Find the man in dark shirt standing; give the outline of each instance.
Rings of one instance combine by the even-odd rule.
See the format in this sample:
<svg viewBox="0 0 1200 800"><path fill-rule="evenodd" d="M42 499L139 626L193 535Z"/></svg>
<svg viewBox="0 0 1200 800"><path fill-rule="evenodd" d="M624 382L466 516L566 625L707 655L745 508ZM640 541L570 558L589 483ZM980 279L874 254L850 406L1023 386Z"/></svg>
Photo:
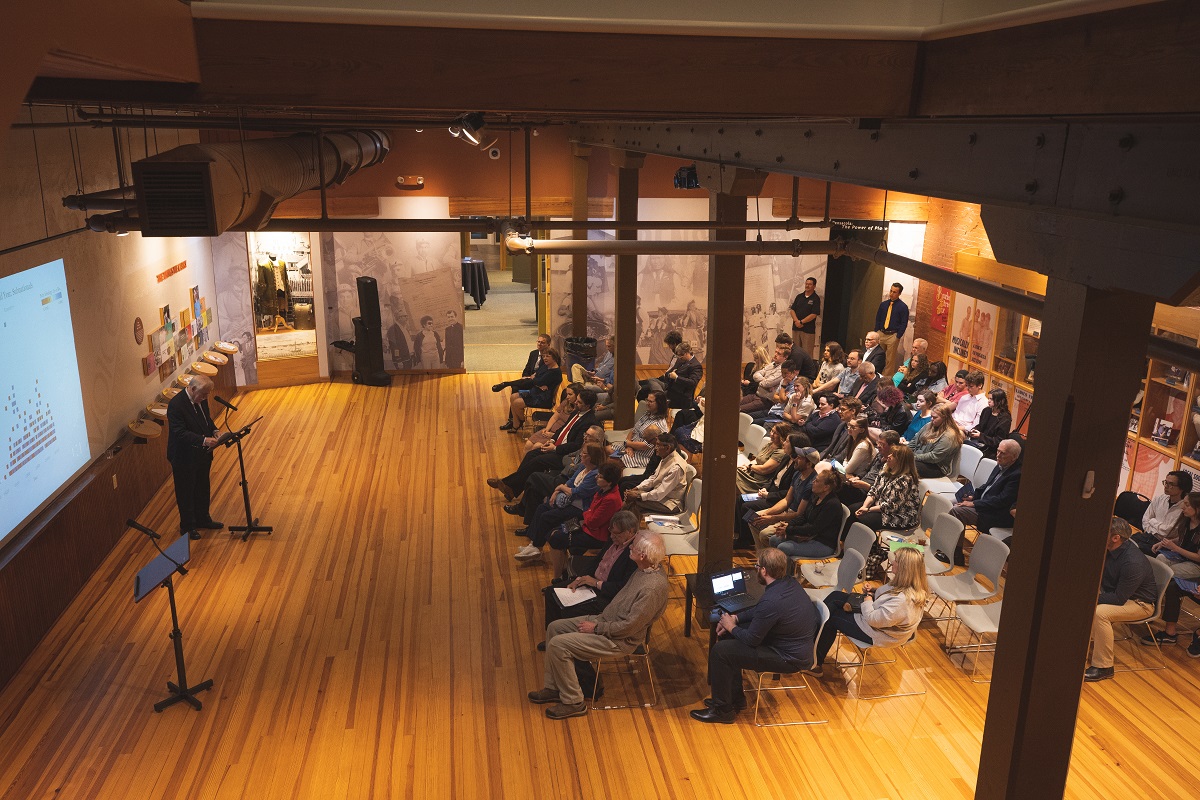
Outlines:
<svg viewBox="0 0 1200 800"><path fill-rule="evenodd" d="M814 349L816 342L816 321L821 313L821 298L815 293L816 279L809 276L805 281L804 291L796 296L790 308L793 335L796 339L798 346L806 352L810 357L814 357Z"/></svg>
<svg viewBox="0 0 1200 800"><path fill-rule="evenodd" d="M882 301L877 311L874 329L879 333L879 344L886 350L886 366L876 371L881 375L892 375L896 370L896 356L899 341L905 334L909 320L909 308L900 298L903 288L900 283L893 283L890 289L888 298Z"/></svg>
<svg viewBox="0 0 1200 800"><path fill-rule="evenodd" d="M1130 539L1132 531L1126 520L1114 516L1111 520L1099 597L1092 625L1093 650L1089 667L1085 670L1085 681L1093 682L1114 677L1114 652L1113 623L1145 618L1151 614L1157 601L1157 589L1150 561Z"/></svg>
<svg viewBox="0 0 1200 800"><path fill-rule="evenodd" d="M758 604L738 615L722 614L717 624L718 641L709 652L709 680L712 696L705 703L705 708L690 711L692 718L705 723L732 723L738 712L746 707L741 669L792 673L812 667L813 650L819 619L813 603L793 577L785 577L789 558L777 548L766 548L760 554L756 568L757 580L766 587Z"/></svg>

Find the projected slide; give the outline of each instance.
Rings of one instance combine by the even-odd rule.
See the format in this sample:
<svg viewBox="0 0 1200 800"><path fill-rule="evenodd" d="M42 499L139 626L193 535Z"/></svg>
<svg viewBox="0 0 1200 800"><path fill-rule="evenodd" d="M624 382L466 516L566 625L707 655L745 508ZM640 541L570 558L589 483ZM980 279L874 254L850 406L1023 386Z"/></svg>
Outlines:
<svg viewBox="0 0 1200 800"><path fill-rule="evenodd" d="M9 536L32 516L67 482L87 464L90 456L63 261L58 260L0 279L0 541Z"/></svg>

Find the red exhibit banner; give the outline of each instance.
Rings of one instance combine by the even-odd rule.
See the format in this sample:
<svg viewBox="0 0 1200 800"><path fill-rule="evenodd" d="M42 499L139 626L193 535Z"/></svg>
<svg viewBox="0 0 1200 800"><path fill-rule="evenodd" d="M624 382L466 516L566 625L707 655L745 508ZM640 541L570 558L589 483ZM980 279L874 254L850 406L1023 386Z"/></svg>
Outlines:
<svg viewBox="0 0 1200 800"><path fill-rule="evenodd" d="M933 311L930 323L931 328L944 333L947 329L949 312L950 312L952 294L949 289L941 287L935 287L935 297L933 305Z"/></svg>

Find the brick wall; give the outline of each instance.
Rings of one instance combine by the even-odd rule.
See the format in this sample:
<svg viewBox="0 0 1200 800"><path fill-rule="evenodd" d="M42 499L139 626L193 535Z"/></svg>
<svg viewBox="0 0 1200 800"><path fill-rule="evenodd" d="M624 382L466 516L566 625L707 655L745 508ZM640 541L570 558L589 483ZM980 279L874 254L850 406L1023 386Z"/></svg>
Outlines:
<svg viewBox="0 0 1200 800"><path fill-rule="evenodd" d="M925 233L922 261L950 270L953 269L955 253L968 248L977 248L981 256L993 258L993 252L980 217L980 205L929 197L928 222ZM929 342L928 354L931 360L945 359L945 333L931 329L929 324L932 314L937 286L929 281L921 281L915 311L914 336L926 338Z"/></svg>

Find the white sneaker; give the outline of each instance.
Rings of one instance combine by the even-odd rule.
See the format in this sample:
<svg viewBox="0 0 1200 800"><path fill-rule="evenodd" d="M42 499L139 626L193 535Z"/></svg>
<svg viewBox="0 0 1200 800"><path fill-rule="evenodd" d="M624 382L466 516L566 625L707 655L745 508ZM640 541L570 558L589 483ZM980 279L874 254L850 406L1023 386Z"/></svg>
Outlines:
<svg viewBox="0 0 1200 800"><path fill-rule="evenodd" d="M542 552L541 549L531 544L524 546L513 555L518 560L530 560L541 556Z"/></svg>

